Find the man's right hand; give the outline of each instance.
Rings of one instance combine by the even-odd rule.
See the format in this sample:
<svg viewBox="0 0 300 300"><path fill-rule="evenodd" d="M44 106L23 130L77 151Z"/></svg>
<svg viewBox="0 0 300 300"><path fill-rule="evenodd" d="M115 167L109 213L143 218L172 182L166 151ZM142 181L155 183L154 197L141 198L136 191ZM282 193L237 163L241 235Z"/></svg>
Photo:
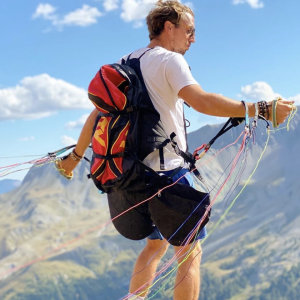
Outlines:
<svg viewBox="0 0 300 300"><path fill-rule="evenodd" d="M78 156L83 156L91 141L92 134L94 125L99 112L97 109L94 109L89 116L86 121L81 132L75 149ZM57 160L55 163L57 168L61 175L65 177L70 180L71 179L73 175L73 171L76 167L78 165L79 161L73 160L71 156L69 155L66 159L62 160Z"/></svg>
<svg viewBox="0 0 300 300"><path fill-rule="evenodd" d="M277 126L280 124L284 123L286 119L292 112L295 108L294 103L294 101L289 101L280 99L277 101L276 112L276 118ZM268 103L269 105L269 120L272 121L272 106L274 102L272 101Z"/></svg>
<svg viewBox="0 0 300 300"><path fill-rule="evenodd" d="M66 159L62 160L57 160L55 163L57 169L62 176L69 180L71 180L73 176L73 171L76 167L80 161L79 160L77 161L73 160L69 154Z"/></svg>

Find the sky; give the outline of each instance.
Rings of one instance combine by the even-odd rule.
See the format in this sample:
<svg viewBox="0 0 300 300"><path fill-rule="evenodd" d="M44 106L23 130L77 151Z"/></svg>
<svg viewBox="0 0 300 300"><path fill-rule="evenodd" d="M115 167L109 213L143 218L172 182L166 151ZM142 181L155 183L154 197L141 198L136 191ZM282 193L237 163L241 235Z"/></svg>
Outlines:
<svg viewBox="0 0 300 300"><path fill-rule="evenodd" d="M28 155L43 155L76 142L83 124L93 107L87 96L87 86L102 65L116 62L123 56L139 48L147 46L149 42L147 29L144 18L157 1L153 0L74 0L70 1L46 0L42 2L35 0L18 1L14 0L0 0L0 167L29 160ZM255 102L261 100L271 100L277 96L293 100L300 105L300 20L300 0L195 0L186 2L180 1L191 7L195 13L196 41L185 56L194 77L206 91L225 95L234 99ZM193 131L205 125L223 122L223 118L209 117L187 108L185 114L191 123L189 131ZM21 179L27 174L23 171L7 175L5 179Z"/></svg>

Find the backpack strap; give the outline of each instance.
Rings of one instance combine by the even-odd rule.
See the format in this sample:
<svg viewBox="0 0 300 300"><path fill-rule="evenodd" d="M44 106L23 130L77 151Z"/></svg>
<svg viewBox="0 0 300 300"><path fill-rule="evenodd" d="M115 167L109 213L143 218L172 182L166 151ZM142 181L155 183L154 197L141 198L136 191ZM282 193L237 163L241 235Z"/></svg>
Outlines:
<svg viewBox="0 0 300 300"><path fill-rule="evenodd" d="M150 48L146 50L138 59L140 60L142 57L143 55L144 57L145 53L153 49L154 48Z"/></svg>
<svg viewBox="0 0 300 300"><path fill-rule="evenodd" d="M161 170L165 170L164 159L164 154L163 149L170 141L170 139L162 139L162 143L159 148L160 169ZM148 51L153 50L153 48L149 48L141 54L138 58L134 58L139 61ZM123 58L122 63L123 64L128 64L128 63L131 59L131 57L132 53L127 57L126 62ZM139 69L140 74L139 75L143 78L140 68ZM143 80L143 82L144 87L147 91L147 89L145 85ZM118 114L118 112L113 112L113 114ZM149 141L149 137L147 137L147 141ZM156 140L157 141L158 141L157 137Z"/></svg>
<svg viewBox="0 0 300 300"><path fill-rule="evenodd" d="M141 54L137 59L140 60L145 54L147 52L153 49L154 48L150 48L148 49ZM132 53L130 53L125 62L125 59L122 59L122 64L126 64L127 61L131 59L131 57Z"/></svg>
<svg viewBox="0 0 300 300"><path fill-rule="evenodd" d="M164 160L164 156L163 147L159 148L160 165L160 170L165 170Z"/></svg>
<svg viewBox="0 0 300 300"><path fill-rule="evenodd" d="M188 152L190 151L185 151L185 152L180 149L176 141L174 140L176 136L177 135L173 132L170 136L171 142L171 144L176 154L180 156L184 159L185 162L189 163L189 170L192 171L197 178L205 184L204 179L201 175L200 173L195 166L196 160L192 153Z"/></svg>
<svg viewBox="0 0 300 300"><path fill-rule="evenodd" d="M109 155L100 155L94 152L93 155L93 157L97 157L96 158L109 160L115 158L117 158L124 157L128 155L127 152L123 151L125 152L120 152L115 154Z"/></svg>
<svg viewBox="0 0 300 300"><path fill-rule="evenodd" d="M180 149L176 141L175 140L176 134L173 132L170 136L170 138L171 144L176 154L182 157L185 161L186 162L192 164L190 163L194 163L194 159L192 154L191 153L187 151L185 152Z"/></svg>
<svg viewBox="0 0 300 300"><path fill-rule="evenodd" d="M188 144L187 135L187 131L186 127L187 129L185 116L184 109L184 104L188 106L189 107L191 106L189 105L185 102L183 104L183 119L185 134L186 144L186 148L187 152L189 148Z"/></svg>
<svg viewBox="0 0 300 300"><path fill-rule="evenodd" d="M130 107L122 110L120 111L116 111L104 114L101 115L104 117L112 117L122 115L128 114L133 112L137 110L138 109L136 105L134 105Z"/></svg>

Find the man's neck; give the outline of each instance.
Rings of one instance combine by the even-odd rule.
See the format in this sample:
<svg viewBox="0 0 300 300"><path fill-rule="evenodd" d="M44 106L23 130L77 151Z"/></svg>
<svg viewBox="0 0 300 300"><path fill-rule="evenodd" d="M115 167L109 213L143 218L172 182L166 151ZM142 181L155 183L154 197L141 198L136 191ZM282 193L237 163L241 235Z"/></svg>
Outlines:
<svg viewBox="0 0 300 300"><path fill-rule="evenodd" d="M170 48L169 50L167 45L164 45L163 41L162 43L161 40L157 39L153 38L155 39L152 39L147 47L149 48L153 48L157 46L164 48L170 51Z"/></svg>

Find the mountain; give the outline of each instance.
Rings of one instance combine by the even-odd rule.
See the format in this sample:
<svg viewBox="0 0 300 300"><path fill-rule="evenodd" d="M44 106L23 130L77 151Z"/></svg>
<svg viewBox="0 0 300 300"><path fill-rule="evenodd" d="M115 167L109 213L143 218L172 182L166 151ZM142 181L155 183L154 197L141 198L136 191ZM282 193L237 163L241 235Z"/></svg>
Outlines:
<svg viewBox="0 0 300 300"><path fill-rule="evenodd" d="M5 193L9 192L17 187L21 184L21 181L19 180L3 179L5 180L0 180L0 195Z"/></svg>
<svg viewBox="0 0 300 300"><path fill-rule="evenodd" d="M0 195L0 210L2 214L0 221L0 291L1 299L8 300L72 300L114 300L126 295L134 261L145 242L133 242L121 237L110 224L106 196L99 193L87 176L88 172L88 164L83 160L75 171L73 180L69 181L59 175L52 164L30 170L20 186L10 192ZM300 201L299 172L300 162L297 156L300 144L299 113L291 122L289 131L282 130L271 133L267 149L256 172L224 220L203 244L203 252L201 300L266 300L273 299L280 300L293 299L299 285L300 259ZM224 170L228 172L228 165L239 149L239 145L233 145L218 154L223 147L234 142L243 130L243 124L219 138L212 149L198 162L199 169L212 193L212 198L216 193L213 187L220 186ZM267 137L265 124L261 121L257 129L253 146L247 153L247 163L246 170L239 184L235 184L235 190L225 191L213 207L211 220L208 226L209 233L237 195L256 164L263 149ZM203 143L207 143L217 132L221 125L204 127L188 135L190 149L194 149ZM153 299L171 299L172 279ZM157 292L158 287L152 289L152 295ZM162 263L173 254L171 249L167 257ZM240 165L246 161L240 160ZM232 195L226 198L227 193Z"/></svg>

